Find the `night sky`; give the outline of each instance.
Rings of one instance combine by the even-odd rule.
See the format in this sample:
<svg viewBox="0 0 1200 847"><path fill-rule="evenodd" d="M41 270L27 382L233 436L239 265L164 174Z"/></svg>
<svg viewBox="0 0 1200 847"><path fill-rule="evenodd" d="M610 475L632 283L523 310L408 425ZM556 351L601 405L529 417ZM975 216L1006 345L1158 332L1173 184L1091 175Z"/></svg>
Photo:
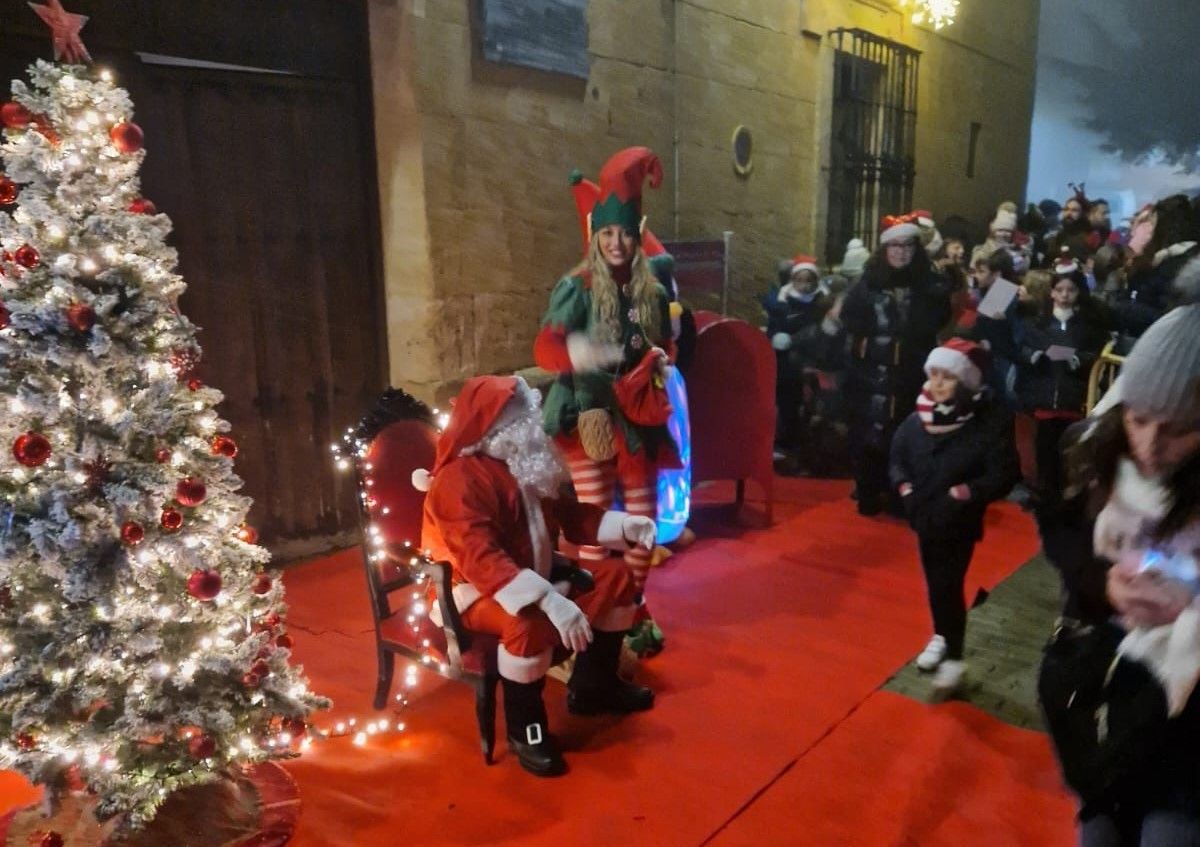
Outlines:
<svg viewBox="0 0 1200 847"><path fill-rule="evenodd" d="M1156 0L1146 3L1123 0L1042 0L1037 95L1034 118L1028 196L1031 202L1048 196L1061 201L1070 193L1066 183L1084 181L1090 196L1104 196L1113 204L1114 218L1132 213L1140 204L1177 191L1200 192L1200 25L1200 0Z"/></svg>

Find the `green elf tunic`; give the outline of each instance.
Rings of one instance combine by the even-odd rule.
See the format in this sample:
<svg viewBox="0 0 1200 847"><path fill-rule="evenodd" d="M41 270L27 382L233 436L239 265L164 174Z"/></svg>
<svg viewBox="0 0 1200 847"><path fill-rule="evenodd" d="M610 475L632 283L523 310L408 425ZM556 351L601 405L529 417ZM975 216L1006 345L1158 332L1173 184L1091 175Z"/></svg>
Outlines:
<svg viewBox="0 0 1200 847"><path fill-rule="evenodd" d="M575 434L580 413L592 409L604 409L610 412L629 452L636 453L645 446L649 458L669 466L676 458L675 446L666 426L640 426L629 421L617 405L613 384L622 375L636 366L654 345L641 325L633 302L622 289L619 294L620 341L624 351L624 361L609 370L574 373L567 348L567 335L580 332L591 334L593 321L591 288L585 274L563 277L554 288L535 345L535 360L539 367L559 374L544 402L544 427L549 436L562 438ZM669 300L665 287L655 282L659 344L673 359Z"/></svg>

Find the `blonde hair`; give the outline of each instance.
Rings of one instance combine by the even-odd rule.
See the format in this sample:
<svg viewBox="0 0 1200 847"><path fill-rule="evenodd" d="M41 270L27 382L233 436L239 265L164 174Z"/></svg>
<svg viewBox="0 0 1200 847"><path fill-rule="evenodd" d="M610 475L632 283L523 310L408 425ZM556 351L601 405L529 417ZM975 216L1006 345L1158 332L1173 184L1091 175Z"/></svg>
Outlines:
<svg viewBox="0 0 1200 847"><path fill-rule="evenodd" d="M576 270L576 275L585 272L590 276L592 324L598 340L621 343L621 330L619 289L600 250L598 234L594 233L590 241L587 257ZM649 262L639 242L631 259L631 277L628 287L629 296L636 310L641 327L652 344L662 343L660 306L657 280L650 268Z"/></svg>

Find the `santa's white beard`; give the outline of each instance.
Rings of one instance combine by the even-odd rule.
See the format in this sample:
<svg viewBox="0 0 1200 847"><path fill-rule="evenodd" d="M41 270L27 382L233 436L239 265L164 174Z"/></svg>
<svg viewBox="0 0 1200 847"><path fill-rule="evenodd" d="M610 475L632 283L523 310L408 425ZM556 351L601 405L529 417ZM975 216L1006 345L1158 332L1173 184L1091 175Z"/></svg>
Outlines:
<svg viewBox="0 0 1200 847"><path fill-rule="evenodd" d="M479 444L480 452L505 463L521 489L541 497L556 497L568 477L557 450L543 430L540 409L534 408L489 433Z"/></svg>

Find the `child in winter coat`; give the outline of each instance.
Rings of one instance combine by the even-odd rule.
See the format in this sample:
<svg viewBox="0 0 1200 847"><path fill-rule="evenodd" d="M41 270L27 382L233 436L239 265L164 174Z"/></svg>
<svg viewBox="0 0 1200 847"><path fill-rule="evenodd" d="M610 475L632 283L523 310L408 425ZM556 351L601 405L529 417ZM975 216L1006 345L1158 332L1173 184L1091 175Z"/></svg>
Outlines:
<svg viewBox="0 0 1200 847"><path fill-rule="evenodd" d="M1011 416L984 385L989 362L986 351L974 342L953 338L930 353L924 366L928 379L918 399L917 410L900 425L892 444L890 474L917 536L935 633L917 660L918 669L937 672L933 682L935 699L943 699L959 689L967 669L962 657L966 622L964 579L976 544L983 536L983 516L989 503L1004 497L1019 478Z"/></svg>
<svg viewBox="0 0 1200 847"><path fill-rule="evenodd" d="M1082 269L1076 260L1068 258L1056 262L1049 298L1041 315L1025 321L1021 347L1018 395L1021 406L1032 413L1036 426L1035 444L1037 468L1037 490L1042 497L1056 497L1061 488L1061 454L1059 444L1066 429L1084 416L1090 370L1108 339L1103 319L1091 302Z"/></svg>

